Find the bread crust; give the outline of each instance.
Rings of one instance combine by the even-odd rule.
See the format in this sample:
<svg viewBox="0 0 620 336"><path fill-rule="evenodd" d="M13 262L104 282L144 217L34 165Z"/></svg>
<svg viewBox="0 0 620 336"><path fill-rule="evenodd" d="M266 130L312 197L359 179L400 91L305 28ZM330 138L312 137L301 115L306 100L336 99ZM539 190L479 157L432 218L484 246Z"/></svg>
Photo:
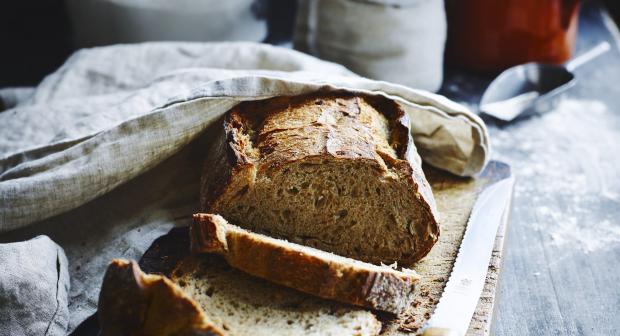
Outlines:
<svg viewBox="0 0 620 336"><path fill-rule="evenodd" d="M98 305L98 316L102 336L110 335L121 336L125 335L146 336L222 336L222 332L212 324L197 303L189 297L175 284L164 276L144 274L134 261L114 259L109 266L104 277Z"/></svg>
<svg viewBox="0 0 620 336"><path fill-rule="evenodd" d="M353 260L249 231L228 223L222 216L209 214L195 214L193 223L190 228L191 251L195 253L215 253L223 256L231 266L255 276L320 297L377 310L398 314L404 312L411 304L414 298L414 286L420 277L412 270L397 271L385 266L377 266Z"/></svg>
<svg viewBox="0 0 620 336"><path fill-rule="evenodd" d="M421 168L421 160L417 152L410 133L408 115L394 101L381 97L357 95L346 92L332 92L293 97L279 97L261 101L242 103L226 114L222 120L222 126L204 166L201 187L201 198L202 212L226 214L224 210L237 195L241 195L254 185L257 176L269 175L285 169L289 165L301 162L317 162L328 160L344 164L351 162L364 163L375 168L380 173L394 173L408 187L425 217L424 222L411 230L408 238L414 241L415 249L403 251L397 260L384 260L377 256L360 256L346 255L371 262L397 262L405 266L409 266L425 256L438 239L440 231L437 212L431 189ZM318 120L311 119L306 111L318 109L328 116L335 103L341 113L351 121L343 127L334 127L327 122L321 121L322 113ZM380 112L387 119L389 126L387 133L375 132L381 128L375 120L361 120L360 110L368 105ZM237 223L243 226L247 223Z"/></svg>

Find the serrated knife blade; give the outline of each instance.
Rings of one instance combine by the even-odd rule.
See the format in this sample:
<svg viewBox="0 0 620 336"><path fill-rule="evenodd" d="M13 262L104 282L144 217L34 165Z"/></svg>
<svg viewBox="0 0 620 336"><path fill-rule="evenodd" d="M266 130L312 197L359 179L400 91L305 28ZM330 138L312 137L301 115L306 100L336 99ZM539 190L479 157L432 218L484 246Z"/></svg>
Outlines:
<svg viewBox="0 0 620 336"><path fill-rule="evenodd" d="M452 272L437 306L432 316L423 329L423 336L462 336L466 334L467 330L483 289L497 231L510 200L514 183L514 177L510 176L489 186L478 196L471 213Z"/></svg>

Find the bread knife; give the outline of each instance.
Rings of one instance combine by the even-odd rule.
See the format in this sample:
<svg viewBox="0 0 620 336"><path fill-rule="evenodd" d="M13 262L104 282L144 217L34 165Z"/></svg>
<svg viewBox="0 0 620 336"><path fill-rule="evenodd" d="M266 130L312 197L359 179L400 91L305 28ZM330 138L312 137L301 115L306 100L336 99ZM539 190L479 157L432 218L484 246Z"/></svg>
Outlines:
<svg viewBox="0 0 620 336"><path fill-rule="evenodd" d="M510 176L491 185L484 189L477 199L470 215L467 225L452 272L437 306L429 321L424 325L422 336L464 336L467 331L484 286L494 244L498 229L511 198L514 182L514 177Z"/></svg>

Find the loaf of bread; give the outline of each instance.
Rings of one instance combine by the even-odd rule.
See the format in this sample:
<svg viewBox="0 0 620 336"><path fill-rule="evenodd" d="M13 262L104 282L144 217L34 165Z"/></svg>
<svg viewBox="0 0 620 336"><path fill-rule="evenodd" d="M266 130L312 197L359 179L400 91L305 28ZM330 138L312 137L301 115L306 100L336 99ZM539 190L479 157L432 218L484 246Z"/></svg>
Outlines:
<svg viewBox="0 0 620 336"><path fill-rule="evenodd" d="M214 253L222 255L231 266L255 276L310 294L324 298L397 314L404 312L414 300L414 285L420 277L412 270L397 271L388 266L377 266L282 240L251 232L229 223L221 216L208 214L197 214L190 229L191 249L194 253Z"/></svg>
<svg viewBox="0 0 620 336"><path fill-rule="evenodd" d="M100 296L98 314L102 335L129 336L208 336L212 335L251 336L308 335L374 336L379 334L382 325L371 312L318 298L247 275L230 267L218 256L210 255L188 257L179 263L169 279L163 276L144 274L134 262L116 260L111 263L105 275Z"/></svg>
<svg viewBox="0 0 620 336"><path fill-rule="evenodd" d="M201 198L203 212L221 214L226 219L247 229L371 263L410 265L427 254L439 236L438 218L431 190L421 168L421 162L409 132L409 119L398 104L385 98L340 92L291 97L281 97L260 101L242 103L226 114L204 165Z"/></svg>

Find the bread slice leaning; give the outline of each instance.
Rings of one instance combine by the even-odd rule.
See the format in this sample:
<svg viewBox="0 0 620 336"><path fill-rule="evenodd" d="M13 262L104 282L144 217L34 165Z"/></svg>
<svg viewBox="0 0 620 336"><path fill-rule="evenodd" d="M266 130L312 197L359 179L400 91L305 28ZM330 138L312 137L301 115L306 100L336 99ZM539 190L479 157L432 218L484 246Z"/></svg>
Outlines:
<svg viewBox="0 0 620 336"><path fill-rule="evenodd" d="M190 230L191 244L191 251L195 253L214 253L222 255L231 266L255 276L320 297L373 309L399 314L405 311L411 304L414 298L414 285L420 278L413 270L398 271L388 266L379 266L339 256L323 251L248 231L229 223L219 215L205 214L196 214Z"/></svg>
<svg viewBox="0 0 620 336"><path fill-rule="evenodd" d="M226 114L205 160L201 192L203 212L219 214L246 229L265 232L272 236L364 261L409 266L427 254L439 237L438 215L431 190L421 168L421 162L411 137L408 116L394 101L382 97L337 92L291 97L279 97L266 100L242 103Z"/></svg>
<svg viewBox="0 0 620 336"><path fill-rule="evenodd" d="M135 262L116 259L110 263L105 275L99 299L98 315L101 335L106 336L130 335L187 336L199 335L206 336L219 336L225 334L212 323L195 301L186 294L170 280L162 276L143 273Z"/></svg>

